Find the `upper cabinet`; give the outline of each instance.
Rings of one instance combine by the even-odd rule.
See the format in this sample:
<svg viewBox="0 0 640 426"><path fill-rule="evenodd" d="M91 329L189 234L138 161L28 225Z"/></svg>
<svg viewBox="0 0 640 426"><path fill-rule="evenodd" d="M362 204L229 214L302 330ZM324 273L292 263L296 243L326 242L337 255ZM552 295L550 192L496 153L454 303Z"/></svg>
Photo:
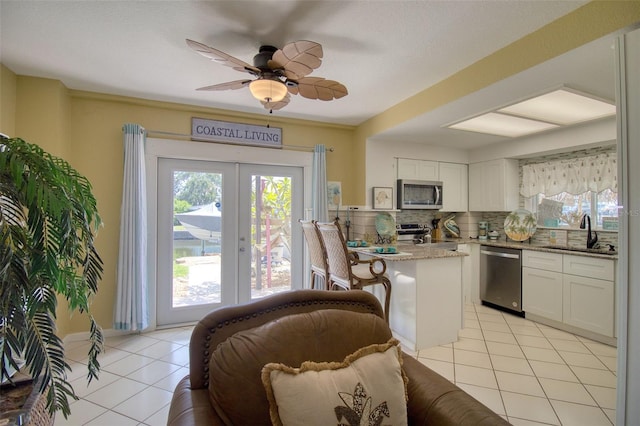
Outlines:
<svg viewBox="0 0 640 426"><path fill-rule="evenodd" d="M398 160L397 175L398 179L405 179L438 181L439 171L438 162L422 160L399 158Z"/></svg>
<svg viewBox="0 0 640 426"><path fill-rule="evenodd" d="M439 165L439 180L443 182L443 206L441 211L450 212L466 212L468 209L468 167L466 164L448 163L440 162Z"/></svg>
<svg viewBox="0 0 640 426"><path fill-rule="evenodd" d="M468 166L464 164L442 162L414 159L397 158L397 179L407 179L431 181L441 181L443 184L443 206L441 211L448 212L464 212L468 210Z"/></svg>
<svg viewBox="0 0 640 426"><path fill-rule="evenodd" d="M469 211L511 211L517 209L519 204L519 182L518 161L511 159L499 159L484 162L469 164Z"/></svg>

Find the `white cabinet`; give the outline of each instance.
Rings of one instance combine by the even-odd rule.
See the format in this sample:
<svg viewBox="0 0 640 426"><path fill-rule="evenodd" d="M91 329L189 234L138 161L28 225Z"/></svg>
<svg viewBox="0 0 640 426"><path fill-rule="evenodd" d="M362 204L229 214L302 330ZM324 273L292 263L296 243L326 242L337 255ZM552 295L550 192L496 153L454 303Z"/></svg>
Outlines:
<svg viewBox="0 0 640 426"><path fill-rule="evenodd" d="M468 166L464 164L442 162L414 159L398 158L397 163L397 179L408 179L432 181L443 181L443 207L440 211L449 212L463 212L468 211L469 178L468 177Z"/></svg>
<svg viewBox="0 0 640 426"><path fill-rule="evenodd" d="M468 165L463 164L439 162L439 180L443 182L443 206L441 211L448 212L466 212L468 209Z"/></svg>
<svg viewBox="0 0 640 426"><path fill-rule="evenodd" d="M614 336L615 297L614 286L614 261L612 260L571 255L564 255L563 264L564 277L563 286L563 322L568 324L611 337Z"/></svg>
<svg viewBox="0 0 640 426"><path fill-rule="evenodd" d="M519 180L518 161L513 159L498 159L489 161L469 164L469 211L511 211L518 208L519 200Z"/></svg>
<svg viewBox="0 0 640 426"><path fill-rule="evenodd" d="M397 173L398 179L405 179L426 180L435 181L439 180L439 166L438 162L434 161L412 159L398 158Z"/></svg>
<svg viewBox="0 0 640 426"><path fill-rule="evenodd" d="M563 285L563 322L570 325L611 337L614 335L614 282L612 281L591 278L580 276L565 274Z"/></svg>
<svg viewBox="0 0 640 426"><path fill-rule="evenodd" d="M530 314L608 337L614 337L615 303L615 261L610 259L523 250L522 287L522 303L526 316Z"/></svg>
<svg viewBox="0 0 640 426"><path fill-rule="evenodd" d="M526 267L522 267L522 302L523 310L527 313L534 314L557 321L563 321L563 274L561 273Z"/></svg>
<svg viewBox="0 0 640 426"><path fill-rule="evenodd" d="M555 253L534 251L528 250L523 250L522 254L523 260L523 266L557 272L563 272L563 255Z"/></svg>
<svg viewBox="0 0 640 426"><path fill-rule="evenodd" d="M612 281L614 278L614 264L613 260L598 258L593 258L584 256L568 255L563 255L563 272L569 274Z"/></svg>
<svg viewBox="0 0 640 426"><path fill-rule="evenodd" d="M559 255L551 253L523 250L522 255L523 268L522 269L522 300L523 310L527 313L533 314L558 321L562 321L563 317L563 305L562 300L563 292L562 255Z"/></svg>

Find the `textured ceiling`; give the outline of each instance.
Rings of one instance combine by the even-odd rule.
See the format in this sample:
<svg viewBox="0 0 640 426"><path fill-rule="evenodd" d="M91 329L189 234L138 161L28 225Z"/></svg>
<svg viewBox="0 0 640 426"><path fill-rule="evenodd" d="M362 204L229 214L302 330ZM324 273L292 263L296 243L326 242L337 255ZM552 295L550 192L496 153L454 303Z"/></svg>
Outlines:
<svg viewBox="0 0 640 426"><path fill-rule="evenodd" d="M349 96L328 102L293 96L289 106L273 113L282 116L342 124L357 125L586 3L582 1L284 1L15 1L1 0L0 5L1 62L16 74L59 79L69 88L262 114L268 114L246 89L223 92L196 92L194 88L243 78L247 75L207 60L186 46L186 37L201 42L250 63L261 44L280 46L290 41L305 39L322 43L324 50L323 64L310 75L339 81L349 89ZM502 103L566 80L561 74L566 61L557 60L555 65L526 77L537 82L533 85L512 81L517 93L483 93L485 103L472 99L454 113L444 108L442 113L407 124L388 132L412 140L433 130L435 138L440 125L487 108L486 98ZM612 95L612 80L609 88L598 88L600 96ZM582 56L571 59L585 70ZM594 78L590 70L583 79Z"/></svg>

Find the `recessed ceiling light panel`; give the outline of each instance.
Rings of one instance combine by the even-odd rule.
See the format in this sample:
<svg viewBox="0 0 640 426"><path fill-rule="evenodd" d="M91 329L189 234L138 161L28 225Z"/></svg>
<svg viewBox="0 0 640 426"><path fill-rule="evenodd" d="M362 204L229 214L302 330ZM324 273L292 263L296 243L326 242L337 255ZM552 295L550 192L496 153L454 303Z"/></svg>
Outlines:
<svg viewBox="0 0 640 426"><path fill-rule="evenodd" d="M549 93L517 103L507 107L499 109L498 112L506 113L528 118L540 120L563 125L569 125L610 116L615 115L616 111L615 105L563 89L559 89Z"/></svg>
<svg viewBox="0 0 640 426"><path fill-rule="evenodd" d="M517 137L546 130L557 127L555 124L527 119L508 115L492 112L457 123L448 126L449 128L468 131L511 137Z"/></svg>

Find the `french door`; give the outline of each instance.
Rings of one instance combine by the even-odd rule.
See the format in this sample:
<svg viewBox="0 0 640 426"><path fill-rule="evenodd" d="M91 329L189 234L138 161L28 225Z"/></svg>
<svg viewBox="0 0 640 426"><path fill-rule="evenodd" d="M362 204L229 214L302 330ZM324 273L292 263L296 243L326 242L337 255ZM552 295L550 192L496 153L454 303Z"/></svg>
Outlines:
<svg viewBox="0 0 640 426"><path fill-rule="evenodd" d="M302 279L301 232L296 219L303 217L303 169L299 167L158 158L157 223L157 325L166 325L197 321L213 308L242 303L271 294L301 287Z"/></svg>

